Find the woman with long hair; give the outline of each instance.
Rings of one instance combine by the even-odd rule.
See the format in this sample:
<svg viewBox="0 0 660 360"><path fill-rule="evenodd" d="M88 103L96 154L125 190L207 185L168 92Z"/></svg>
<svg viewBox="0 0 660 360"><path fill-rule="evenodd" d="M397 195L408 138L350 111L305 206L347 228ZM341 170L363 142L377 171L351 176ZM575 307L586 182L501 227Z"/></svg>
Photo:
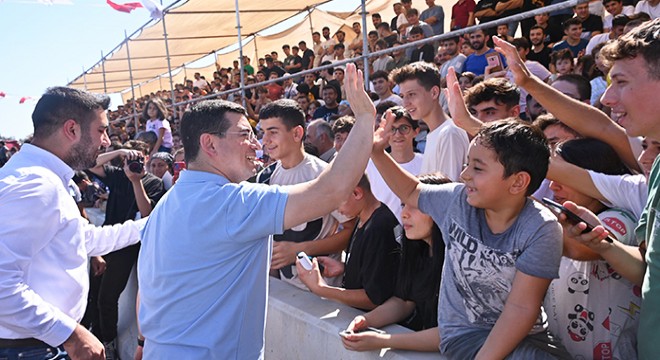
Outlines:
<svg viewBox="0 0 660 360"><path fill-rule="evenodd" d="M366 314L358 316L351 322L341 340L348 350L360 351L387 348L421 351L439 351L440 339L437 326L437 311L439 290L445 251L445 245L439 229L430 216L423 214L419 209L409 205L404 205L401 214L405 235L402 242L402 254L394 295L384 303ZM403 334L388 334L371 331L367 328L379 328L393 323L398 323L416 332ZM438 174L420 175L419 180L426 184L440 184L452 182L447 178Z"/></svg>

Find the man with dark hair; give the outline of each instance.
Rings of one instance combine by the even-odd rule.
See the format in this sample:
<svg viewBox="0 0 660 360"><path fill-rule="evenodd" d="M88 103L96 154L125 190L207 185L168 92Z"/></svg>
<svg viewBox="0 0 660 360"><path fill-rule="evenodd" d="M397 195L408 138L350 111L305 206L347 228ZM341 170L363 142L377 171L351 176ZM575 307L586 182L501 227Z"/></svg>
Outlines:
<svg viewBox="0 0 660 360"><path fill-rule="evenodd" d="M376 107L381 102L387 101L391 101L397 105L402 105L402 98L392 92L391 85L388 74L384 71L375 71L370 77L373 86L374 92L378 95L379 99L373 103Z"/></svg>
<svg viewBox="0 0 660 360"><path fill-rule="evenodd" d="M439 103L438 99L440 95L440 75L435 66L427 63L418 62L394 70L391 77L399 86L404 106L414 120L423 120L429 128L423 160L421 173L441 172L454 181L458 179L463 165L466 159L469 142L466 132L456 126L452 120L447 117Z"/></svg>
<svg viewBox="0 0 660 360"><path fill-rule="evenodd" d="M355 122L355 118L351 116L342 116L333 123L331 128L334 135L334 141L333 146L338 153L345 142Z"/></svg>
<svg viewBox="0 0 660 360"><path fill-rule="evenodd" d="M387 44L389 48L390 47L394 46L395 42L396 42L398 37L396 33L392 32L390 26L386 23L382 22L377 28L377 31L380 39L384 40Z"/></svg>
<svg viewBox="0 0 660 360"><path fill-rule="evenodd" d="M516 38L510 43L516 47L516 49L520 57L532 74L536 76L543 81L548 81L551 75L550 71L539 62L527 59L527 57L530 52L530 45L528 40L523 37ZM527 93L524 89L520 89L520 103L519 115L523 120L527 120L526 115L526 105L527 107L526 99ZM506 77L510 82L514 82L513 74L511 71L507 71Z"/></svg>
<svg viewBox="0 0 660 360"><path fill-rule="evenodd" d="M410 58L410 62L425 61L423 62L433 63L435 52L432 45L428 43L424 44L419 44L412 52ZM408 35L408 41L413 42L426 38L422 27L418 26L413 26Z"/></svg>
<svg viewBox="0 0 660 360"><path fill-rule="evenodd" d="M605 42L619 38L624 32L625 27L631 19L627 16L622 14L617 15L617 16L610 20L610 31L605 33L594 36L590 39L585 51L586 54L591 54L592 50L598 45ZM617 0L612 0L612 3L616 3Z"/></svg>
<svg viewBox="0 0 660 360"><path fill-rule="evenodd" d="M446 77L449 67L453 67L457 73L461 73L464 66L465 61L467 57L458 51L459 37L452 37L442 41L442 46L444 49L446 56L450 58L442 64L440 70L440 74L442 78Z"/></svg>
<svg viewBox="0 0 660 360"><path fill-rule="evenodd" d="M489 64L485 55L495 52L495 50L485 45L490 37L484 30L479 29L470 33L470 44L475 51L475 52L466 58L463 71L468 71L478 75L484 75L486 66ZM506 67L506 62L503 57L499 56L502 63L502 67Z"/></svg>
<svg viewBox="0 0 660 360"><path fill-rule="evenodd" d="M527 55L527 59L532 61L536 61L543 65L547 69L549 69L550 61L550 55L552 51L545 43L545 30L542 26L534 25L530 30L529 37L532 47L531 51Z"/></svg>
<svg viewBox="0 0 660 360"><path fill-rule="evenodd" d="M573 7L574 12L575 14L574 19L579 19L582 25L582 29L581 38L588 40L594 36L603 33L603 24L602 17L590 13L588 3L580 3Z"/></svg>
<svg viewBox="0 0 660 360"><path fill-rule="evenodd" d="M588 79L578 74L568 74L559 76L551 85L551 86L565 95L577 100L590 104L591 90L591 85Z"/></svg>
<svg viewBox="0 0 660 360"><path fill-rule="evenodd" d="M281 77L287 72L275 63L275 59L271 56L266 58L266 68L264 69L264 73L268 78L273 71L277 74L277 77Z"/></svg>
<svg viewBox="0 0 660 360"><path fill-rule="evenodd" d="M120 224L128 220L135 220L147 217L165 192L163 181L147 171L144 165L148 163L149 147L146 143L136 140L131 140L124 145L122 149L104 153L98 156L96 166L88 170L93 174L109 188L109 196L107 201L104 225L111 225ZM117 251L112 252L100 258L92 258L92 264L99 261L105 263L106 271L101 274L96 274L90 270L91 287L90 292L91 308L88 312L97 322L91 324L96 334L104 344L107 358L116 358L117 340L118 304L119 298L127 284L130 274L138 256L140 245L136 244ZM115 159L121 159L122 167L118 167L108 164Z"/></svg>
<svg viewBox="0 0 660 360"><path fill-rule="evenodd" d="M377 29L380 23L381 24L382 22L382 18L380 14L378 13L373 13L371 16L373 27L374 25L374 29Z"/></svg>
<svg viewBox="0 0 660 360"><path fill-rule="evenodd" d="M403 6L400 2L396 2L392 4L395 15L391 20L390 25L389 23L391 31L392 30L397 30L398 28L398 19L403 10Z"/></svg>
<svg viewBox="0 0 660 360"><path fill-rule="evenodd" d="M315 57L314 52L312 49L307 48L306 42L304 41L300 41L298 45L300 49L303 53L301 57L302 63L301 70L305 70L312 69L314 66Z"/></svg>
<svg viewBox="0 0 660 360"><path fill-rule="evenodd" d="M256 176L258 182L284 186L298 184L316 179L328 165L322 160L304 152L303 141L305 134L305 116L297 103L291 100L279 100L263 106L259 115L261 127L264 133L262 140L263 146L275 163ZM348 245L351 224L346 224L340 233L334 234L339 224L349 220L334 211L285 231L280 235L274 235L274 240L271 267L271 274L280 278L284 281L300 288L305 288L298 278L294 265L297 254L302 251L311 256L331 254L334 259L341 259L341 253ZM340 279L336 277L329 277L325 280L338 286Z"/></svg>
<svg viewBox="0 0 660 360"><path fill-rule="evenodd" d="M630 5L624 6L622 0L602 0L602 3L607 13L603 19L603 32L607 33L611 31L613 27L612 23L614 18L620 15L625 15L627 16L632 15L636 12L634 6Z"/></svg>
<svg viewBox="0 0 660 360"><path fill-rule="evenodd" d="M338 110L339 106L338 101L341 97L339 87L337 84L329 83L323 87L322 93L322 97L325 103L326 104L316 109L313 115L314 119L323 119L329 121L332 115L338 114Z"/></svg>
<svg viewBox="0 0 660 360"><path fill-rule="evenodd" d="M567 20L563 23L564 32L566 36L566 39L557 43L553 46L552 51L555 52L566 48L571 50L574 57L579 57L588 44L588 39L581 38L582 30L582 24L580 20L576 18L572 18Z"/></svg>
<svg viewBox="0 0 660 360"><path fill-rule="evenodd" d="M80 324L87 301L88 283L87 269L89 256L102 255L139 242L140 225L132 221L111 227L95 227L83 219L68 190L68 185L75 171L93 167L102 148L110 145L107 133L108 122L106 112L109 102L109 97L97 97L84 91L63 87L54 87L47 90L37 103L33 112L34 138L30 144L26 144L0 171L0 218L2 218L0 255L0 296L3 300L0 309L0 357L16 358L27 352L44 357L52 357L58 354L57 347L62 345L72 359L105 359L104 345Z"/></svg>
<svg viewBox="0 0 660 360"><path fill-rule="evenodd" d="M220 100L200 101L185 112L180 129L184 144L187 170L181 173L176 185L164 196L159 205L151 214L143 232L142 247L138 263L140 294L139 324L145 338L144 359L176 358L207 359L211 358L226 359L234 358L263 359L270 247L270 236L320 217L336 208L353 191L365 168L372 144L375 110L363 88L361 76L353 65L347 67L347 87L351 104L360 108L361 114L342 151L326 171L310 182L283 187L248 183L244 181L255 174L257 165L256 152L261 147L240 105Z"/></svg>
<svg viewBox="0 0 660 360"><path fill-rule="evenodd" d="M466 104L475 117L482 122L489 122L518 116L520 112L520 108L519 104L520 98L520 91L516 85L503 78L491 78L480 83L468 89L465 98Z"/></svg>

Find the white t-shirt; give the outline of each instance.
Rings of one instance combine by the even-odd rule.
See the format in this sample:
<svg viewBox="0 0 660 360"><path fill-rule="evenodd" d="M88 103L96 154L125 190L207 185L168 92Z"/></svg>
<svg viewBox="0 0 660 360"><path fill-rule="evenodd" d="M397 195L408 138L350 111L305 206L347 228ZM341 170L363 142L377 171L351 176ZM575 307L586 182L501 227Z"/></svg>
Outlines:
<svg viewBox="0 0 660 360"><path fill-rule="evenodd" d="M660 17L660 3L655 5L656 6L652 6L647 2L649 1L639 1L635 7L635 13L639 13L642 12L646 13L653 19Z"/></svg>
<svg viewBox="0 0 660 360"><path fill-rule="evenodd" d="M585 54L590 55L594 47L596 47L598 44L603 43L608 41L610 36L610 32L606 33L598 34L591 38L588 43L585 52Z"/></svg>
<svg viewBox="0 0 660 360"><path fill-rule="evenodd" d="M396 104L397 105L402 106L403 102L403 101L400 96L396 95L397 94L393 94L388 97L384 99L380 100L380 99L375 101L374 104L374 106L376 106L382 102L389 101L390 101Z"/></svg>
<svg viewBox="0 0 660 360"><path fill-rule="evenodd" d="M633 175L608 175L589 170L587 170L595 186L607 201L606 205L630 211L636 218L640 217L648 197L647 179L643 174Z"/></svg>
<svg viewBox="0 0 660 360"><path fill-rule="evenodd" d="M462 170L463 165L466 161L469 144L469 140L466 132L455 125L452 119L447 119L442 125L427 134L425 150L422 163L421 174L440 172L448 177L453 181L459 181L460 174Z"/></svg>
<svg viewBox="0 0 660 360"><path fill-rule="evenodd" d="M154 132L159 137L159 129L164 128L165 132L163 136L162 146L169 148L173 147L172 133L169 122L170 121L157 119L155 120L148 120L146 124L146 131L150 131Z"/></svg>
<svg viewBox="0 0 660 360"><path fill-rule="evenodd" d="M613 15L607 12L603 19L603 28L606 29L611 29L612 25L612 21L614 17ZM623 8L621 14L627 15L629 16L634 14L635 10L634 6L630 5L626 5L628 6L623 6Z"/></svg>
<svg viewBox="0 0 660 360"><path fill-rule="evenodd" d="M605 260L580 261L562 257L558 278L551 282L544 303L544 308L548 316L548 329L559 338L573 358L614 359L636 359L636 335L640 315L641 297L640 288L621 276ZM604 226L622 243L637 246L635 232L636 220L627 212L615 209L609 209L597 215Z"/></svg>
<svg viewBox="0 0 660 360"><path fill-rule="evenodd" d="M297 165L289 169L284 169L279 161L270 178L270 184L283 186L303 183L317 178L328 165L326 162L312 155L305 154L304 159ZM335 211L322 217L322 223L319 228L313 231L316 236L313 238L303 240L305 241L311 241L325 238L333 234L337 229L339 223L350 220ZM280 270L280 277L284 281L305 290L308 288L298 279L295 265L291 265ZM320 225L313 220L293 227L289 230L285 231L284 235L293 236L301 233L312 231L312 227L317 227ZM338 287L341 283L341 276L332 278L325 278L328 283ZM336 259L340 259L341 254L334 254L330 256ZM276 241L278 236L274 236Z"/></svg>
<svg viewBox="0 0 660 360"><path fill-rule="evenodd" d="M374 164L370 159L366 168L366 172L370 182L372 192L377 199L387 205L392 212L401 224L401 201L387 185ZM416 152L413 159L406 163L399 163L400 166L408 172L416 176L420 174L423 156Z"/></svg>

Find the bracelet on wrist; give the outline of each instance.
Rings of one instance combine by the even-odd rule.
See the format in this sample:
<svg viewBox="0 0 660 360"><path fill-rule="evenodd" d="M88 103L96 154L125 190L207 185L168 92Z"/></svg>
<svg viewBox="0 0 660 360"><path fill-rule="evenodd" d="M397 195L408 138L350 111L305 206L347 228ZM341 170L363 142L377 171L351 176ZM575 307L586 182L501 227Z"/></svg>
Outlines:
<svg viewBox="0 0 660 360"><path fill-rule="evenodd" d="M142 339L138 337L137 339L137 343L139 347L144 347L144 344L145 340L143 337Z"/></svg>

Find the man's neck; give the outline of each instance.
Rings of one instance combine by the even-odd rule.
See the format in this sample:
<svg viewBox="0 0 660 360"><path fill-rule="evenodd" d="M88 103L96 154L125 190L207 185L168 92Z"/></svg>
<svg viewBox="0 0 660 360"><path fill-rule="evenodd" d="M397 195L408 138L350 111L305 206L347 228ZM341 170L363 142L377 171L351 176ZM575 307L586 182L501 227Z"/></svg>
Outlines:
<svg viewBox="0 0 660 360"><path fill-rule="evenodd" d="M359 220L359 226L360 228L372 217L374 212L381 206L381 202L374 197L373 194L367 193L366 192L364 200L365 204L363 208L360 212L358 216Z"/></svg>
<svg viewBox="0 0 660 360"><path fill-rule="evenodd" d="M542 41L541 43L537 45L533 45L533 49L534 53L539 53L544 50L545 46L545 45Z"/></svg>
<svg viewBox="0 0 660 360"><path fill-rule="evenodd" d="M566 41L569 45L574 46L578 45L579 44L581 39L580 38L576 39L572 39L571 37L567 37Z"/></svg>
<svg viewBox="0 0 660 360"><path fill-rule="evenodd" d="M480 56L486 53L490 50L490 48L486 46L483 47L483 48L478 51L475 51L475 54Z"/></svg>
<svg viewBox="0 0 660 360"><path fill-rule="evenodd" d="M393 146L390 154L395 161L399 164L404 164L409 162L413 160L415 155L412 146L410 146L403 149L395 149Z"/></svg>
<svg viewBox="0 0 660 360"><path fill-rule="evenodd" d="M389 98L393 93L390 91L388 91L381 96L379 94L379 99L382 100Z"/></svg>
<svg viewBox="0 0 660 360"><path fill-rule="evenodd" d="M300 164L304 159L305 154L301 144L300 150L299 148L289 154L279 159L281 166L285 169L290 169Z"/></svg>
<svg viewBox="0 0 660 360"><path fill-rule="evenodd" d="M442 125L447 119L446 115L437 101L436 100L430 113L422 119L429 127L429 132L433 131Z"/></svg>

